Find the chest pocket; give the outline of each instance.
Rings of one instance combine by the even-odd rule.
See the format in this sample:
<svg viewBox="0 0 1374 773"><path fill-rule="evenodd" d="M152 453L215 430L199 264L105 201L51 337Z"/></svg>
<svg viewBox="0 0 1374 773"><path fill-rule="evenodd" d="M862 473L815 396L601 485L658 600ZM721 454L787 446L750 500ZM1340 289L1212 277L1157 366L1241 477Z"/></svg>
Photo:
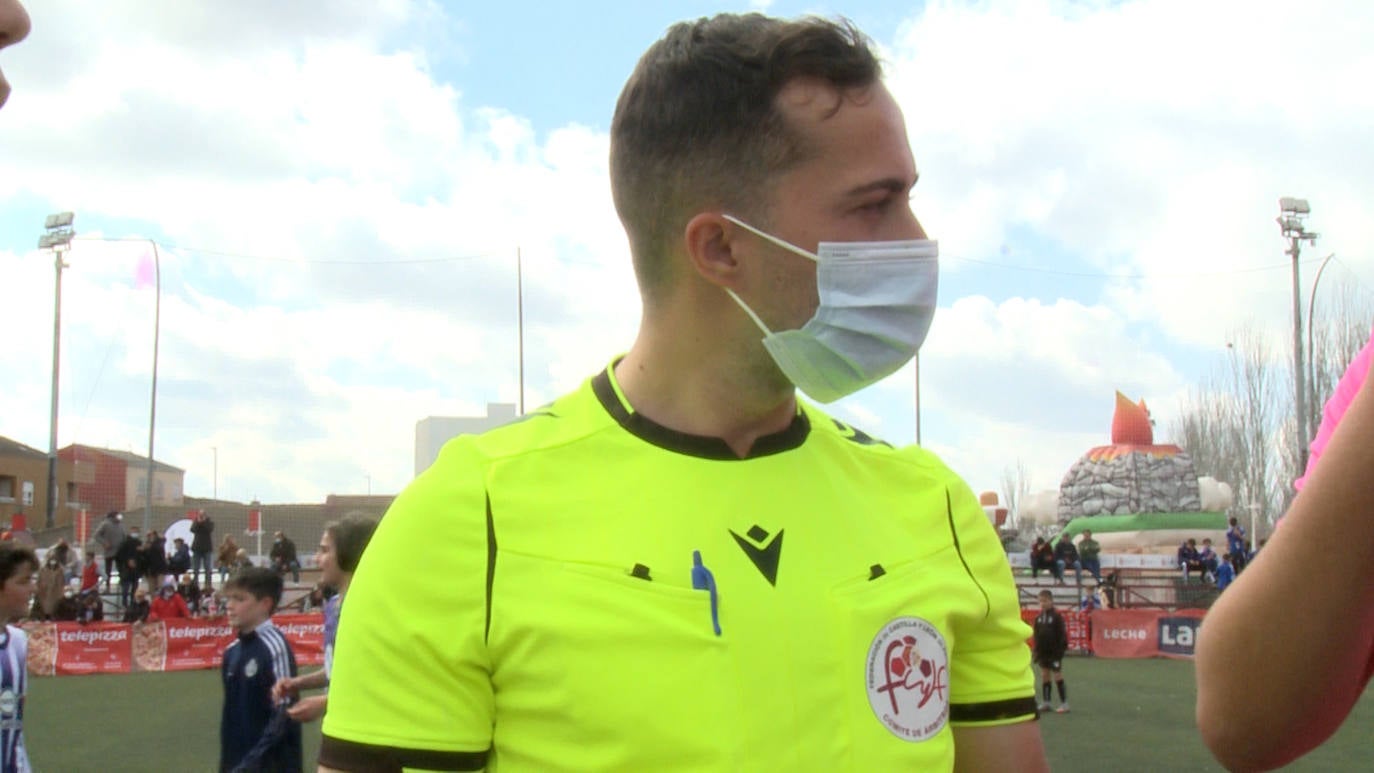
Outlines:
<svg viewBox="0 0 1374 773"><path fill-rule="evenodd" d="M899 564L876 566L866 575L840 584L830 592L830 601L837 625L843 661L852 664L852 688L844 691L853 769L938 768L953 765L953 744L947 722L950 702L951 662L958 644L956 632L963 618L986 615L986 601L968 575L956 549L951 546L923 558Z"/></svg>
<svg viewBox="0 0 1374 773"><path fill-rule="evenodd" d="M502 551L498 559L489 646L495 669L492 678L499 717L493 742L503 770L556 769L575 758L592 770L697 770L734 768L731 731L736 727L730 663L724 640L713 631L709 593L660 581L633 577L627 569L572 563ZM550 758L523 757L536 749L520 741L533 733L546 740L536 748ZM559 755L560 744L566 744L567 755Z"/></svg>

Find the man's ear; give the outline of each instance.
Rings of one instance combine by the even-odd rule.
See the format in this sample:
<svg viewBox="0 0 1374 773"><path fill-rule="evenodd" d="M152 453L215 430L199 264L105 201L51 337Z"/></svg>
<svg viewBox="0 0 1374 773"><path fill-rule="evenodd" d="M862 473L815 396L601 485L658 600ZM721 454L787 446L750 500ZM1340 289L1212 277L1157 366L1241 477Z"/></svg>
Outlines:
<svg viewBox="0 0 1374 773"><path fill-rule="evenodd" d="M684 230L684 241L689 261L698 275L715 285L733 289L738 285L741 267L735 251L739 243L737 236L741 231L717 212L702 212L690 219Z"/></svg>

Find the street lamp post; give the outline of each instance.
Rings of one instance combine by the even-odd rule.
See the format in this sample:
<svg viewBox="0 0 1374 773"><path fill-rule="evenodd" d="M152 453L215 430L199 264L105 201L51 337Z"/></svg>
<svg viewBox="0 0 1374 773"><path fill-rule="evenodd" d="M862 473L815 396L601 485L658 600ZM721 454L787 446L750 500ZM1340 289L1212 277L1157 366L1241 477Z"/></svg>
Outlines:
<svg viewBox="0 0 1374 773"><path fill-rule="evenodd" d="M1280 200L1281 215L1277 219L1284 237L1289 240L1289 249L1285 252L1292 258L1293 284L1293 318L1295 405L1297 417L1298 451L1299 470L1306 468L1310 436L1307 425L1305 374L1302 339L1302 318L1300 300L1299 260L1301 242L1305 240L1310 244L1314 244L1319 234L1305 230L1303 220L1311 213L1307 200L1283 196Z"/></svg>
<svg viewBox="0 0 1374 773"><path fill-rule="evenodd" d="M47 497L45 515L45 528L50 529L55 527L55 508L58 494L57 467L57 437L59 386L61 288L62 271L66 266L62 253L70 249L72 239L75 234L73 227L75 213L63 212L47 216L45 223L45 232L38 241L39 249L51 249L55 255L55 288L50 420L50 441L47 474Z"/></svg>
<svg viewBox="0 0 1374 773"><path fill-rule="evenodd" d="M155 275L155 316L151 381L151 387L146 485L147 489L143 527L143 533L147 534L151 530L153 493L155 421L157 396L157 383L160 330L160 256L156 241L146 239L153 248Z"/></svg>
<svg viewBox="0 0 1374 773"><path fill-rule="evenodd" d="M1312 403L1309 408L1313 415L1308 418L1315 418L1319 423L1320 410L1316 404L1318 399L1316 377L1314 340L1315 318L1314 314L1315 298L1320 280L1329 263L1334 257L1334 252L1327 255L1320 264L1310 291L1307 309L1307 386L1312 395Z"/></svg>

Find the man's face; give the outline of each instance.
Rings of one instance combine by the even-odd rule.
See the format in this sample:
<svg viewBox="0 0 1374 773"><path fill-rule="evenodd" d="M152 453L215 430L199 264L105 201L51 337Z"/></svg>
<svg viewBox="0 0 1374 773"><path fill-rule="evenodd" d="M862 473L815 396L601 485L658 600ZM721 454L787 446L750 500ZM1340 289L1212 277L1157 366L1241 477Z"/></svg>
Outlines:
<svg viewBox="0 0 1374 773"><path fill-rule="evenodd" d="M28 612L34 590L33 566L24 564L17 568L16 574L6 581L3 588L0 592L0 612L6 620L16 619L23 616Z"/></svg>
<svg viewBox="0 0 1374 773"><path fill-rule="evenodd" d="M926 236L910 207L909 194L918 177L901 110L882 83L840 96L832 87L811 79L798 79L781 89L777 106L809 152L808 158L777 177L766 205L770 233L813 253L820 241L871 241L920 239ZM761 240L746 242L768 257L752 262L758 270L749 280L757 289L745 300L760 304L755 307L771 329L798 329L814 315L818 301L815 263Z"/></svg>
<svg viewBox="0 0 1374 773"><path fill-rule="evenodd" d="M327 530L323 535L318 546L316 555L317 563L321 571L321 583L337 588L342 579L343 573L338 563L333 537Z"/></svg>

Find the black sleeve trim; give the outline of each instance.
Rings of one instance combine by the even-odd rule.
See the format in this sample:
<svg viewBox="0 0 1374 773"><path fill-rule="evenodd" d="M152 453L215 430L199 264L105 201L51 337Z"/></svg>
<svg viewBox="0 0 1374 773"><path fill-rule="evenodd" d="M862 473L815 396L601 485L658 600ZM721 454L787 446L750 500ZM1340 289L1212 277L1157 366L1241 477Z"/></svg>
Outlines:
<svg viewBox="0 0 1374 773"><path fill-rule="evenodd" d="M324 735L320 748L319 765L355 773L401 773L404 767L433 771L480 771L485 767L490 750L478 752L445 752L429 750L404 749L351 742Z"/></svg>
<svg viewBox="0 0 1374 773"><path fill-rule="evenodd" d="M484 643L488 640L491 622L492 610L492 599L494 580L497 546L493 517L491 509L489 493L486 498L487 561L486 565L485 600Z"/></svg>
<svg viewBox="0 0 1374 773"><path fill-rule="evenodd" d="M1020 698L985 703L965 704L950 704L949 721L953 723L966 723L985 722L1014 719L1023 717L1032 718L1037 716L1036 700L1032 697Z"/></svg>

